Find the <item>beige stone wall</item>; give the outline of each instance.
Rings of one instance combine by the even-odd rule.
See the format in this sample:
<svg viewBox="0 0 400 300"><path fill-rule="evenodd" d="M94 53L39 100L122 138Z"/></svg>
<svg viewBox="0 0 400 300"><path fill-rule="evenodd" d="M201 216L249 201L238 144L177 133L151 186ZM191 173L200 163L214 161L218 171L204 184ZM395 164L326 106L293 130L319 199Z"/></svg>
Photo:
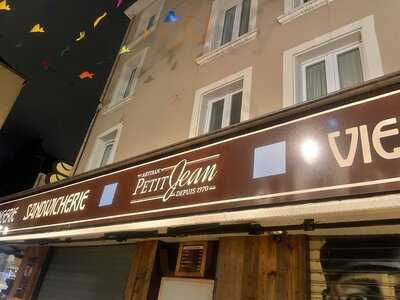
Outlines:
<svg viewBox="0 0 400 300"><path fill-rule="evenodd" d="M132 53L121 57L118 65L145 47L149 47L145 60L142 72L133 97L114 111L106 114L100 113L89 139L77 172L83 172L98 135L122 121L123 126L114 161L126 159L188 138L194 100L195 91L200 88L253 65L250 106L250 119L283 108L283 52L289 49L368 16L374 15L376 32L378 38L384 73L392 72L400 69L400 43L399 18L400 4L399 0L335 0L286 24L279 24L276 18L284 13L284 0L258 0L257 25L258 34L255 40L236 48L201 66L195 63L195 59L202 54L204 41L211 9L212 0L166 0L163 9L160 20L155 32L133 49ZM175 9L182 19L179 23L165 24L162 19L170 9ZM117 76L115 75L104 101L108 102Z"/></svg>
<svg viewBox="0 0 400 300"><path fill-rule="evenodd" d="M0 130L5 121L15 101L18 96L23 84L24 80L6 67L0 64Z"/></svg>

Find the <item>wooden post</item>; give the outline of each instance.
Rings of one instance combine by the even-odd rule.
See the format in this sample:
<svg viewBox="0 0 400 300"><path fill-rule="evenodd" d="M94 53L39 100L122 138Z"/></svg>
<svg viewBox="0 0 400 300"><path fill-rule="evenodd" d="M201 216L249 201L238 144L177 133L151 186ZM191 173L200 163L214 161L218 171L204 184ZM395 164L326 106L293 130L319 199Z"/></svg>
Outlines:
<svg viewBox="0 0 400 300"><path fill-rule="evenodd" d="M148 296L151 279L155 263L156 256L158 244L158 241L144 241L136 244L136 248L132 259L130 271L126 288L125 293L124 300L147 300Z"/></svg>
<svg viewBox="0 0 400 300"><path fill-rule="evenodd" d="M308 272L307 251L307 238L304 236L283 236L278 239L270 236L264 236L260 237L237 237L221 238L219 246L215 300L274 300L278 299L291 300L303 300L307 299L308 284L307 276Z"/></svg>
<svg viewBox="0 0 400 300"><path fill-rule="evenodd" d="M33 246L27 248L24 252L24 256L21 263L17 273L15 281L9 294L8 299L13 300L28 300L35 299L37 295L39 279L49 252L49 247L45 246Z"/></svg>

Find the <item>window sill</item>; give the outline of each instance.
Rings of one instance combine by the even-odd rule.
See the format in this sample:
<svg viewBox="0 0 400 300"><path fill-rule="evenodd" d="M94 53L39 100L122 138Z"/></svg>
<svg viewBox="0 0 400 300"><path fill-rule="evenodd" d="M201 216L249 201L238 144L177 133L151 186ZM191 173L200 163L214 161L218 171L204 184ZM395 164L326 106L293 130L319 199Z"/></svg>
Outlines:
<svg viewBox="0 0 400 300"><path fill-rule="evenodd" d="M102 112L103 115L105 115L107 114L115 111L121 107L131 99L129 96L128 98L126 98L122 101L116 104L112 105L112 103L109 103L109 104L105 106L105 108Z"/></svg>
<svg viewBox="0 0 400 300"><path fill-rule="evenodd" d="M280 24L285 24L299 17L328 4L334 0L313 0L309 2L304 4L299 7L295 8L287 13L278 17L277 19Z"/></svg>
<svg viewBox="0 0 400 300"><path fill-rule="evenodd" d="M198 65L202 65L211 61L215 59L219 56L231 50L232 49L248 43L249 42L253 40L257 37L257 30L254 30L243 35L237 39L226 44L205 54L202 55L195 60Z"/></svg>

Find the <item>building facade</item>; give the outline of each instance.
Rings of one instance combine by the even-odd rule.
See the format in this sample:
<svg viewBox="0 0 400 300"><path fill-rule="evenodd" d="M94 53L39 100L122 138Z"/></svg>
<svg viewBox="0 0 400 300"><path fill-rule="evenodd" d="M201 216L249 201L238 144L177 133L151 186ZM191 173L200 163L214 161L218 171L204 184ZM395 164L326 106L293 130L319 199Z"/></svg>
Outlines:
<svg viewBox="0 0 400 300"><path fill-rule="evenodd" d="M132 21L122 45L127 51L118 57L74 168L74 176L59 183L5 198L0 212L3 233L0 241L22 247L25 254L9 295L19 299L189 299L276 299L400 299L400 231L398 118L400 91L400 44L395 42L400 35L397 31L399 2L392 0L334 0L138 0L125 12Z"/></svg>
<svg viewBox="0 0 400 300"><path fill-rule="evenodd" d="M0 62L0 81L1 99L0 103L1 107L0 112L0 128L2 127L9 113L21 90L23 86L24 79L6 64Z"/></svg>

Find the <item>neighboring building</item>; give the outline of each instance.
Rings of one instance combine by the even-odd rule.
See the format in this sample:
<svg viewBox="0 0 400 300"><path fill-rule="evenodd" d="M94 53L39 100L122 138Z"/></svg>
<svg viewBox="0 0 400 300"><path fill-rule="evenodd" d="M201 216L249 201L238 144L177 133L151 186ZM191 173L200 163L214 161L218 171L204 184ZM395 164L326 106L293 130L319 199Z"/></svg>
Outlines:
<svg viewBox="0 0 400 300"><path fill-rule="evenodd" d="M400 203L400 157L398 113L400 109L400 36L398 32L400 3L395 0L303 0L139 0L125 11L132 21L123 44L131 51L119 56L76 164L74 176L54 185L7 197L0 212L5 229L1 242L30 244L21 265L34 275L18 272L11 294L27 300L37 294L39 299L188 299L195 300L288 299L400 299ZM54 249L50 261L45 265L50 249Z"/></svg>
<svg viewBox="0 0 400 300"><path fill-rule="evenodd" d="M23 86L25 80L4 61L0 57L0 128L2 127L8 115L20 92Z"/></svg>

